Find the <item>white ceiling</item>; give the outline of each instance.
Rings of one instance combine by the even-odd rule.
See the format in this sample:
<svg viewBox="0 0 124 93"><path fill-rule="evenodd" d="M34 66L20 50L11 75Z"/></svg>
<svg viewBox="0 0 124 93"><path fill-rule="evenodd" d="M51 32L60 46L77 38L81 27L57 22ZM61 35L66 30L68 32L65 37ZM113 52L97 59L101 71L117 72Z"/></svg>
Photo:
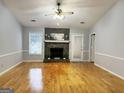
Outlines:
<svg viewBox="0 0 124 93"><path fill-rule="evenodd" d="M56 20L51 16L45 16L45 14L54 13L55 9L57 8L56 4L56 0L4 0L5 5L11 10L20 22L22 25L27 26L31 26L36 27L40 26L47 27L57 27L57 22L58 24L59 22L59 26L58 27L75 27L82 28L86 29L92 27L107 10L118 0L62 0L62 4L61 9L66 12L71 11L75 12L73 13L75 14L66 16L64 20ZM36 22L32 22L29 20L34 19L38 20ZM81 21L83 21L86 23L84 24L80 24Z"/></svg>

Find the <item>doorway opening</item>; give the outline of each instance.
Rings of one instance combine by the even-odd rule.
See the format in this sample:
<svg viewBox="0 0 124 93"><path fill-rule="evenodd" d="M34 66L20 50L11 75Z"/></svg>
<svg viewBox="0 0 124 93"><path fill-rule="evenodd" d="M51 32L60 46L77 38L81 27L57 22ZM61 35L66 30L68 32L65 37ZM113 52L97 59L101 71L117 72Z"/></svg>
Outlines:
<svg viewBox="0 0 124 93"><path fill-rule="evenodd" d="M72 34L71 37L72 41L71 42L71 49L72 50L71 53L72 51L71 56L72 61L74 61L78 62L83 61L83 35L79 34Z"/></svg>

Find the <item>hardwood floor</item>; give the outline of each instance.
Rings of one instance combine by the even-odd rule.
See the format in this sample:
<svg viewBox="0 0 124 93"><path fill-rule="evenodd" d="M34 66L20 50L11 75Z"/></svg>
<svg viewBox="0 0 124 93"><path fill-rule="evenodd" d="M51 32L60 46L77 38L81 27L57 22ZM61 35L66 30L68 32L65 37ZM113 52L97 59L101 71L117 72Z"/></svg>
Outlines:
<svg viewBox="0 0 124 93"><path fill-rule="evenodd" d="M22 63L10 71L0 77L0 87L3 88L13 88L15 92L16 93L124 93L124 80L122 80L103 70L93 65L95 64L92 63Z"/></svg>

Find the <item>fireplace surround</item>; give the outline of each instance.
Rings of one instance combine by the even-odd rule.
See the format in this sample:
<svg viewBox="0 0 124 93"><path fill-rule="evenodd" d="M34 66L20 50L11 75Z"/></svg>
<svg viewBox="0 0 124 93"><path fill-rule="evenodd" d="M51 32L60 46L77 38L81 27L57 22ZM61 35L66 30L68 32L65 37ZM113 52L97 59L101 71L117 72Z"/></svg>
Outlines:
<svg viewBox="0 0 124 93"><path fill-rule="evenodd" d="M48 60L52 59L56 59L58 56L58 59L69 59L69 44L67 43L54 43L49 42L45 43L45 59L47 60L48 58ZM55 53L50 53L53 52ZM60 52L61 52L61 53L60 54ZM53 58L53 56L54 56L54 57Z"/></svg>
<svg viewBox="0 0 124 93"><path fill-rule="evenodd" d="M44 62L49 62L47 61L51 62L52 59L52 61L55 60L53 61L64 60L62 61L68 60L69 62L69 31L70 33L69 29L61 28L45 28L45 40L44 44L45 44ZM54 39L52 35L51 37L51 34L56 36L55 39L54 41ZM56 40L56 37L60 39ZM59 37L59 35L62 36L64 37ZM63 40L60 40L61 39Z"/></svg>

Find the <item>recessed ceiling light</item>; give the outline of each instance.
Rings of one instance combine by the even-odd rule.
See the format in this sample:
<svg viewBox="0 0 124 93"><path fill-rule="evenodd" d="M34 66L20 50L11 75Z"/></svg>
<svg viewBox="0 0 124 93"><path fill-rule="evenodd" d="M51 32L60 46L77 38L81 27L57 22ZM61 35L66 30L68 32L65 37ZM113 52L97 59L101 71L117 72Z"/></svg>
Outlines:
<svg viewBox="0 0 124 93"><path fill-rule="evenodd" d="M81 21L83 22L80 22L80 24L84 24L86 22Z"/></svg>
<svg viewBox="0 0 124 93"><path fill-rule="evenodd" d="M31 19L31 22L36 22L36 19Z"/></svg>

